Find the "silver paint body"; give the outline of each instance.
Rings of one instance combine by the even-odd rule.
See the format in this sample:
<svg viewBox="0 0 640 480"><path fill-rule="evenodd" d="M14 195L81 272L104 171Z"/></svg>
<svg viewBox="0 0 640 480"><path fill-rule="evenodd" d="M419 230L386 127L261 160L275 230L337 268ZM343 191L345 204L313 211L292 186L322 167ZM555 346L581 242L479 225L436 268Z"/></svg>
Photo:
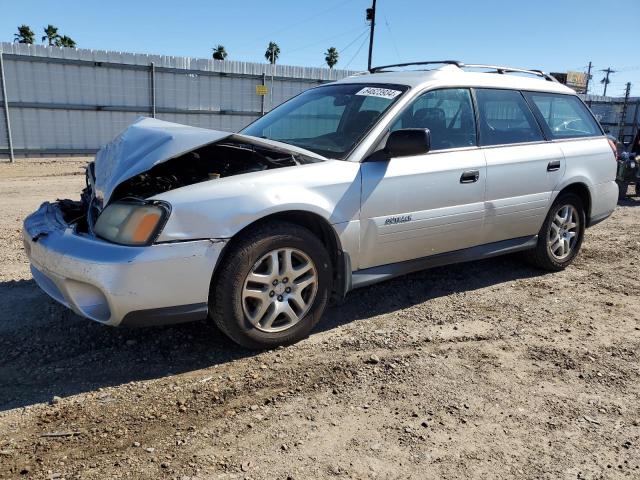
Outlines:
<svg viewBox="0 0 640 480"><path fill-rule="evenodd" d="M445 67L434 71L386 73L350 77L338 83L383 83L408 85L410 89L379 121L344 161L328 159L306 165L268 170L212 180L173 190L153 197L170 203L173 211L156 244L148 247L122 247L91 237L78 235L62 223L52 207L44 206L25 221L25 245L31 261L34 278L46 292L81 315L106 324L117 325L128 312L140 310L208 302L210 281L225 243L245 227L271 214L292 211L308 211L325 219L335 231L342 250L349 256L352 272L504 240L536 235L555 197L564 187L578 182L588 188L591 198L590 221L599 221L612 213L617 202L616 164L606 137L444 150L413 157L394 158L387 162L361 162L379 146L392 120L418 96L428 90L453 87L487 87L572 94L571 89L557 83L509 75L461 72L457 67ZM228 134L172 124L173 134L166 136L161 122L147 124L158 131L146 148L136 148L137 162L127 161L121 155L131 158L131 150L112 143L97 155L96 175L100 156L110 159L104 165L101 192L105 201L121 181L198 146L232 136ZM315 154L277 142L234 134L244 141L319 157ZM476 183L460 184L461 172L476 169L480 174ZM546 168L551 160L561 162L559 171L548 172ZM408 217L411 221L385 222L390 217ZM47 235L34 242L32 237L45 228ZM133 137L143 146L145 136Z"/></svg>

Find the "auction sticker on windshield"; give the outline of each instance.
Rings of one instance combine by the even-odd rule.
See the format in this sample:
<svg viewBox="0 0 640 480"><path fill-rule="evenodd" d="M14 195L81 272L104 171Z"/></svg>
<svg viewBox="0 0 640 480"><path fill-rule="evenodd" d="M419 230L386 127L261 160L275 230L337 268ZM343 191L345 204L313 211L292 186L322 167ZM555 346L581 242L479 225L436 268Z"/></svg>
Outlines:
<svg viewBox="0 0 640 480"><path fill-rule="evenodd" d="M356 95L368 96L372 96L390 99L392 99L401 94L402 92L398 90L389 89L385 88L373 87L365 87L356 93Z"/></svg>

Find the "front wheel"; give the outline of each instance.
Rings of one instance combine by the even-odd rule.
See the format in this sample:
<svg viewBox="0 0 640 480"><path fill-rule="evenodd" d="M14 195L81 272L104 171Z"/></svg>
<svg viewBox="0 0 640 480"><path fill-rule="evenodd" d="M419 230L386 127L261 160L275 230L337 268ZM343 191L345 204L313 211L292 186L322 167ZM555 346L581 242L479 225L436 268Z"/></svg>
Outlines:
<svg viewBox="0 0 640 480"><path fill-rule="evenodd" d="M577 195L569 193L559 195L553 204L538 235L536 248L526 253L528 261L538 267L546 270L557 271L564 269L571 263L579 251L583 240L586 218L582 200Z"/></svg>
<svg viewBox="0 0 640 480"><path fill-rule="evenodd" d="M331 289L332 267L326 248L312 232L305 228L291 223L278 221L258 227L239 240L224 258L212 283L209 305L212 318L220 329L238 344L252 349L271 348L294 343L306 337L319 320L326 306Z"/></svg>

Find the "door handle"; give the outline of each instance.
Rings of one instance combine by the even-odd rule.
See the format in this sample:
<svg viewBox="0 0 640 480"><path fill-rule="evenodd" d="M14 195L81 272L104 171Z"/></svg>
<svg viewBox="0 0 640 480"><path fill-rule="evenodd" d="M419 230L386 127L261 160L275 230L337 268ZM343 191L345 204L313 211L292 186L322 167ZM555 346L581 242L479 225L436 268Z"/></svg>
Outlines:
<svg viewBox="0 0 640 480"><path fill-rule="evenodd" d="M551 172L552 171L558 171L560 168L561 164L559 160L555 160L557 161L552 161L548 163L547 167L547 171Z"/></svg>
<svg viewBox="0 0 640 480"><path fill-rule="evenodd" d="M463 172L460 178L460 183L473 183L479 180L479 171L477 170L469 170Z"/></svg>

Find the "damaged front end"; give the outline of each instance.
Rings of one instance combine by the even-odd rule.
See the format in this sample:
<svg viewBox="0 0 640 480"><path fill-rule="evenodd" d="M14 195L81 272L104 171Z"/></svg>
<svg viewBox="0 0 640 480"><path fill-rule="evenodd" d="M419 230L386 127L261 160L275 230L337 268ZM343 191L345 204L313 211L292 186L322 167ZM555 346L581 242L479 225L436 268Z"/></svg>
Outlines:
<svg viewBox="0 0 640 480"><path fill-rule="evenodd" d="M86 182L80 201L62 200L58 204L64 218L79 234L86 234L124 245L148 245L154 242L172 210L169 204L148 199L159 194L198 183L239 175L318 162L326 159L311 152L269 140L175 124L142 117L97 153L95 161L87 167Z"/></svg>
<svg viewBox="0 0 640 480"><path fill-rule="evenodd" d="M102 149L86 170L86 185L78 201L60 200L54 203L46 202L24 221L23 238L33 277L41 288L54 299L83 316L107 325L144 325L201 319L207 316L210 279L227 240L225 236L194 236L187 233L177 239L157 240L168 219L178 208L154 196L202 182L215 182L228 177L322 161L316 154L266 140L174 124L151 119L140 119Z"/></svg>

